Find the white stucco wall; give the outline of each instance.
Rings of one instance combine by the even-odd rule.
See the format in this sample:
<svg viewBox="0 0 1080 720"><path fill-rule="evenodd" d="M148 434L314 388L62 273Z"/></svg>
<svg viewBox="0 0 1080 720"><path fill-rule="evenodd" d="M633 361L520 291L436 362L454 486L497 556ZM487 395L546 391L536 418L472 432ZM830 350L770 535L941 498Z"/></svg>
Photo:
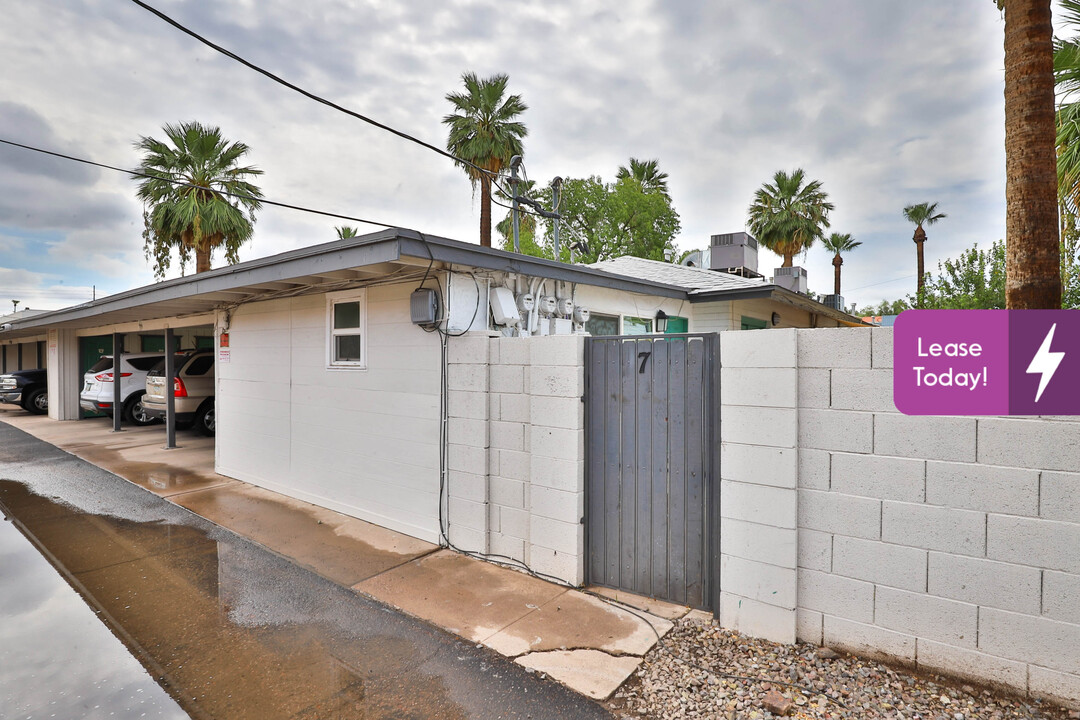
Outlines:
<svg viewBox="0 0 1080 720"><path fill-rule="evenodd" d="M218 472L433 542L438 540L438 512L440 353L437 335L426 333L410 321L409 296L415 284L372 287L367 290L367 369L328 369L326 361L327 325L326 296L316 295L243 305L233 313L229 327L231 362L217 364L217 468Z"/></svg>
<svg viewBox="0 0 1080 720"><path fill-rule="evenodd" d="M609 315L644 318L655 318L657 311L662 310L670 316L687 317L690 321L690 332L697 332L694 327L694 306L688 301L649 295L626 292L592 286L578 285L575 294L576 304L588 308L590 312Z"/></svg>

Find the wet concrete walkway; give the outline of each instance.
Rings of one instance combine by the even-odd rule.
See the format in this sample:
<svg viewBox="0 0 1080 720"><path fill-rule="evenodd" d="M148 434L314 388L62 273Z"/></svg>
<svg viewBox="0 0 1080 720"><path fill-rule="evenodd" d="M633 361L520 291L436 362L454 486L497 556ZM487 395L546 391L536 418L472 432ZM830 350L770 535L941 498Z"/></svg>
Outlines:
<svg viewBox="0 0 1080 720"><path fill-rule="evenodd" d="M39 551L146 670L191 717L311 720L320 718L603 718L608 714L597 704L533 673L486 648L469 643L327 579L259 545L17 429L0 422L0 508L10 524L2 534L8 548L14 528ZM107 656L88 658L67 646L47 647L45 636L27 632L14 613L34 605L24 553L2 551L4 600L0 613L0 678L5 708L27 709L32 717L56 715L55 678L71 676L64 663L109 663ZM79 695L76 717L170 717L165 703L136 705L127 712L110 693L84 687L65 689L65 697ZM48 616L54 608L39 607Z"/></svg>
<svg viewBox="0 0 1080 720"><path fill-rule="evenodd" d="M587 696L600 700L611 695L640 665L641 658L671 626L670 621L687 613L687 608L600 590L639 609L633 613L604 602L594 596L532 578L524 574L452 552L383 528L214 473L213 440L180 434L180 450L164 450L163 428L151 426L112 433L110 424L101 420L62 422L0 409L0 420L19 427L272 550L342 586L356 590L433 623L473 643L486 645L522 666L548 674Z"/></svg>

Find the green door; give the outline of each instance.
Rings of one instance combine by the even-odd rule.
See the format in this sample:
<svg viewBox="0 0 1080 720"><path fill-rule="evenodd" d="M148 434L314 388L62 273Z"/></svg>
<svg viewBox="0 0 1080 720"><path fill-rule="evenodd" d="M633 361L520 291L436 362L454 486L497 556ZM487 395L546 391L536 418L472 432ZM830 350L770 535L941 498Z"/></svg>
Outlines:
<svg viewBox="0 0 1080 720"><path fill-rule="evenodd" d="M83 384L83 375L104 355L113 354L112 334L99 336L85 337L80 338L80 373L78 379L80 392ZM103 413L87 411L80 408L80 418L103 417Z"/></svg>
<svg viewBox="0 0 1080 720"><path fill-rule="evenodd" d="M667 320L667 324L665 329L665 333L681 334L688 333L688 319L684 317L674 316L669 316Z"/></svg>

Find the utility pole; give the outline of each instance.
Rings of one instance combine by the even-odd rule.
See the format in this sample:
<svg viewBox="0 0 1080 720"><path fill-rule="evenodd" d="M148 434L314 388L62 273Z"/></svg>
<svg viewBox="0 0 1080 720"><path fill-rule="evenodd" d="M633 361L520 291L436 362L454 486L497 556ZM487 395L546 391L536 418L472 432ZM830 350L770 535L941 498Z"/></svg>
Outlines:
<svg viewBox="0 0 1080 720"><path fill-rule="evenodd" d="M519 230L519 216L518 185L519 183L518 170L522 161L522 156L516 155L511 158L510 164L511 174L510 184L513 196L512 201L512 215L513 237L514 253L520 253Z"/></svg>

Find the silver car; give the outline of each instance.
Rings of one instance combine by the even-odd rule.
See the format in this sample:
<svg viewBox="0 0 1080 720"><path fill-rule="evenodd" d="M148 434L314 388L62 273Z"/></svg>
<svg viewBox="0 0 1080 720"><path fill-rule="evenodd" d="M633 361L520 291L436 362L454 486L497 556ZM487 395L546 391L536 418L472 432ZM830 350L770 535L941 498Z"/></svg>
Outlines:
<svg viewBox="0 0 1080 720"><path fill-rule="evenodd" d="M181 358L175 363L174 397L175 419L178 426L194 425L197 430L207 436L213 436L215 432L214 398L215 390L214 367L214 350L196 350ZM145 385L145 394L142 400L142 407L149 416L165 419L167 390L163 360L148 372Z"/></svg>

